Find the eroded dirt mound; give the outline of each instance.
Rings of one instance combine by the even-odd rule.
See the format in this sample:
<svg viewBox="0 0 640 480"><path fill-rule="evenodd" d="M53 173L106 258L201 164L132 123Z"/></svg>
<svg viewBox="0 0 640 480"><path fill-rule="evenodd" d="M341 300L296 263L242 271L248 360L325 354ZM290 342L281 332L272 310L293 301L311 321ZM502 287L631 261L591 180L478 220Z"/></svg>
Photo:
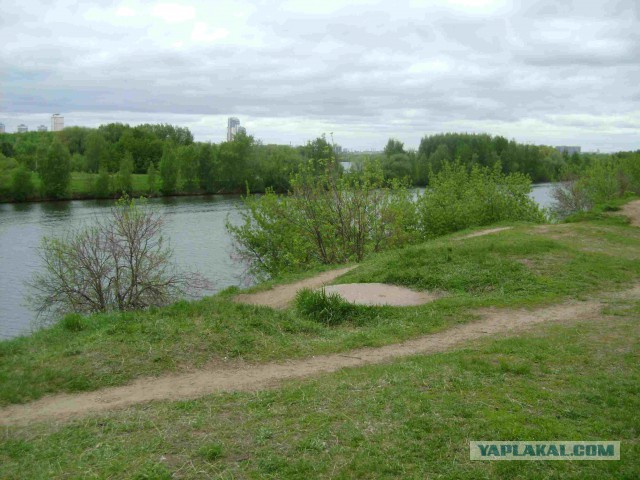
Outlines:
<svg viewBox="0 0 640 480"><path fill-rule="evenodd" d="M350 284L331 285L324 288L327 293L336 293L346 300L353 303L363 305L377 305L408 306L419 305L430 302L442 296L441 294L426 292L418 292L402 287L381 283L354 283Z"/></svg>
<svg viewBox="0 0 640 480"><path fill-rule="evenodd" d="M334 280L340 276L355 268L355 266L324 272L316 276L290 284L276 286L269 290L253 293L235 295L234 302L266 306L277 309L285 309L295 297L297 292L302 289L307 288L313 289L318 288Z"/></svg>

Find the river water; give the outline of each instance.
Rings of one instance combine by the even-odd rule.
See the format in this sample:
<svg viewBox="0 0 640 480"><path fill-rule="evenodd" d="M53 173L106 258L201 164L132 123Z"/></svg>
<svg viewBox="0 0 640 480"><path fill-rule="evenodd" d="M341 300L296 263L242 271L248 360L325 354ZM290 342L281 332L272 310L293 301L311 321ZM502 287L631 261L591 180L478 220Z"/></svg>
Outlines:
<svg viewBox="0 0 640 480"><path fill-rule="evenodd" d="M60 236L70 229L87 225L112 205L111 201L71 201L27 204L0 204L0 338L8 338L27 333L33 328L34 313L27 307L24 297L27 289L25 283L40 266L37 249L43 236ZM204 196L200 197L176 197L153 199L149 201L151 207L161 212L165 218L164 234L169 240L174 252L174 259L183 269L200 272L213 283L215 292L233 285L241 285L244 280L242 264L232 258L231 240L225 229L225 222L228 216L231 221L239 218L238 213L243 200L238 196ZM549 207L552 200L550 196L551 184L535 185L531 195L542 207Z"/></svg>

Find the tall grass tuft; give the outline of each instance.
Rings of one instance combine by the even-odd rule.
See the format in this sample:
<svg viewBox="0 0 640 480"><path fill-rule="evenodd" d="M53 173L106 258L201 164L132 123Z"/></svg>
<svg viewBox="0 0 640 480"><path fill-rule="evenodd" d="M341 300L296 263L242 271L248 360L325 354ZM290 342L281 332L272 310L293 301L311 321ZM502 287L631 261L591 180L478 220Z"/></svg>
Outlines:
<svg viewBox="0 0 640 480"><path fill-rule="evenodd" d="M353 319L358 316L359 312L358 306L344 300L341 296L336 293L331 293L327 294L324 288L320 290L302 289L297 293L295 303L297 310L304 315L313 320L326 325L337 325Z"/></svg>

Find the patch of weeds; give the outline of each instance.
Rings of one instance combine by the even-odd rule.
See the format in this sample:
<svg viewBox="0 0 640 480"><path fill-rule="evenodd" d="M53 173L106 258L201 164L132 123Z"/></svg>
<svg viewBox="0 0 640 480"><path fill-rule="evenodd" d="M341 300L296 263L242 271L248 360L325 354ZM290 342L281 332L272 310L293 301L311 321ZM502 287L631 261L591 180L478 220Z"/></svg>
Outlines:
<svg viewBox="0 0 640 480"><path fill-rule="evenodd" d="M61 325L64 330L72 332L77 332L85 329L84 317L78 314L68 314L61 319L60 322Z"/></svg>
<svg viewBox="0 0 640 480"><path fill-rule="evenodd" d="M135 480L169 480L173 478L171 473L164 465L156 463L146 463L138 472L134 474L131 478Z"/></svg>
<svg viewBox="0 0 640 480"><path fill-rule="evenodd" d="M313 320L326 325L337 325L354 319L362 314L362 310L356 305L345 300L336 293L331 293L327 294L324 288L320 290L302 289L297 293L295 303L297 310L304 315Z"/></svg>
<svg viewBox="0 0 640 480"><path fill-rule="evenodd" d="M198 451L198 455L206 460L210 462L216 461L222 457L224 452L222 445L215 443L211 443L202 446Z"/></svg>

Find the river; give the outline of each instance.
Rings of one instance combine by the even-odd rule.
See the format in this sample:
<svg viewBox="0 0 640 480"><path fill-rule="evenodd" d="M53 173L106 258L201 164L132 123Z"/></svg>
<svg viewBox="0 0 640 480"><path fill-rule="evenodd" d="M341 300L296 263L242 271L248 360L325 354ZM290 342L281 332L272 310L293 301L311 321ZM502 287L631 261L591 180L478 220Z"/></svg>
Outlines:
<svg viewBox="0 0 640 480"><path fill-rule="evenodd" d="M0 338L9 338L29 332L33 327L34 314L25 304L26 282L39 267L40 260L36 251L43 236L60 236L70 229L89 224L113 203L109 201L71 201L22 204L0 204ZM152 208L160 210L165 218L164 232L174 251L174 259L183 269L199 271L214 284L214 292L243 282L243 265L231 258L231 242L225 228L226 218L237 219L242 200L237 196L204 196L200 197L176 197L153 199L149 201ZM551 184L535 185L530 196L545 208L553 202L550 196Z"/></svg>

